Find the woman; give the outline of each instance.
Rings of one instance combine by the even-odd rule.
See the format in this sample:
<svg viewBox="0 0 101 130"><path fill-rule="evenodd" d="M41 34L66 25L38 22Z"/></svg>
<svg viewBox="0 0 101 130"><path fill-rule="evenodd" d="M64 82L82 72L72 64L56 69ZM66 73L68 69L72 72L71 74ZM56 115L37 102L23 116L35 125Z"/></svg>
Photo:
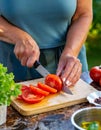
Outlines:
<svg viewBox="0 0 101 130"><path fill-rule="evenodd" d="M37 78L41 76L34 70L33 65L38 59L43 65L51 73L55 73L60 76L64 83L68 86L73 85L77 82L80 77L82 71L87 71L87 67L85 50L84 43L86 39L87 35L92 19L92 0L82 0L84 1L78 0L56 0L58 1L48 0L41 1L35 0L16 0L18 1L10 0L0 0L0 12L1 16L0 17L0 62L9 68L9 72L13 72L15 76L15 81L25 80Z"/></svg>

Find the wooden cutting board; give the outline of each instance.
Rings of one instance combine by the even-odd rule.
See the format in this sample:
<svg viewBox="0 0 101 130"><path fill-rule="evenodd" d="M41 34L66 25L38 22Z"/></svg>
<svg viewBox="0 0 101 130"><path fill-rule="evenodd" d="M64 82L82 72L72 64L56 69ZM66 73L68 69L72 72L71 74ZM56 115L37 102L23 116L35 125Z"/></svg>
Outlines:
<svg viewBox="0 0 101 130"><path fill-rule="evenodd" d="M93 88L93 87L82 80L81 79L74 85L76 86L71 87L70 90L72 91L73 95L70 95L63 92L62 91L56 94L51 94L43 99L41 102L34 104L29 104L25 103L22 101L17 100L16 98L12 98L12 102L11 105L22 115L27 116L41 113L46 112L53 110L59 109L65 107L80 103L87 102L86 98L88 94L90 94L92 92L97 91L97 90ZM34 85L38 83L36 82L44 82L44 80L42 77L41 79L26 81L27 82L22 82L19 84L24 84L28 85L30 84L34 84Z"/></svg>

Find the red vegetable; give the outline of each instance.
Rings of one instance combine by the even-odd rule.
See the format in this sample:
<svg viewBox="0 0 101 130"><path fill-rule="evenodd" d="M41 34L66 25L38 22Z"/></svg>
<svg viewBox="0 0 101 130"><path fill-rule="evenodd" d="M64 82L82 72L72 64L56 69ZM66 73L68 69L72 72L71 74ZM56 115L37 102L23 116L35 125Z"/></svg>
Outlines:
<svg viewBox="0 0 101 130"><path fill-rule="evenodd" d="M26 89L29 89L28 86L23 84L21 88L21 92L22 91Z"/></svg>
<svg viewBox="0 0 101 130"><path fill-rule="evenodd" d="M37 88L41 88L41 89L54 94L55 93L58 91L56 89L49 86L40 82L39 82L37 86L39 87Z"/></svg>
<svg viewBox="0 0 101 130"><path fill-rule="evenodd" d="M23 100L22 95L18 95L17 99L19 100Z"/></svg>
<svg viewBox="0 0 101 130"><path fill-rule="evenodd" d="M22 90L22 94L17 97L18 100L21 100L26 102L27 103L31 104L35 103L40 102L43 98L51 93L55 93L59 91L61 91L62 87L62 81L57 75L53 74L50 74L46 76L45 80L45 84L40 82L37 84L37 86L32 85L32 84L28 86L26 85L22 85L21 92Z"/></svg>
<svg viewBox="0 0 101 130"><path fill-rule="evenodd" d="M62 80L60 79L61 78L54 74L48 74L45 79L45 84L51 87L56 89L57 91L61 91L62 87L63 83L62 85Z"/></svg>
<svg viewBox="0 0 101 130"><path fill-rule="evenodd" d="M100 77L99 84L101 87L101 79Z"/></svg>
<svg viewBox="0 0 101 130"><path fill-rule="evenodd" d="M20 100L21 100L27 103L32 104L36 103L41 101L44 97L43 95L40 95L33 93L34 92L30 89L31 88L25 85L22 85L22 89L21 87L22 94L20 95L18 95L17 99Z"/></svg>
<svg viewBox="0 0 101 130"><path fill-rule="evenodd" d="M90 73L89 73L91 78L92 78L93 81L98 82L99 82L99 81L101 77L101 66L95 66L90 69Z"/></svg>
<svg viewBox="0 0 101 130"><path fill-rule="evenodd" d="M38 95L31 92L30 89L25 89L24 91L23 89L22 95L22 99L27 103L32 104L40 102L44 97L43 95Z"/></svg>
<svg viewBox="0 0 101 130"><path fill-rule="evenodd" d="M34 93L34 94L46 96L49 95L49 92L43 90L35 86L31 85L28 87L30 87L30 91Z"/></svg>

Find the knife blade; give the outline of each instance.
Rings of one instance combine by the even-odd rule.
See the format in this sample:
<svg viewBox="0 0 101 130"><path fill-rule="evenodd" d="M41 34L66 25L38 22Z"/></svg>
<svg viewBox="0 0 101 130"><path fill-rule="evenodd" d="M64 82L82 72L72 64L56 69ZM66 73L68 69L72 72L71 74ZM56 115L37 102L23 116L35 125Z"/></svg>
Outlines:
<svg viewBox="0 0 101 130"><path fill-rule="evenodd" d="M39 61L35 61L34 65L33 66L37 71L38 72L44 77L45 77L49 74L51 74L47 71L48 70L44 68Z"/></svg>
<svg viewBox="0 0 101 130"><path fill-rule="evenodd" d="M69 88L67 86L63 85L62 91L68 94L73 95L73 94Z"/></svg>
<svg viewBox="0 0 101 130"><path fill-rule="evenodd" d="M36 70L36 71L42 75L44 77L45 77L49 74L51 73L47 71L48 70L44 68L39 61L35 61L35 62L33 66ZM62 91L66 92L65 93L73 95L71 91L70 92L69 88L64 85L63 86Z"/></svg>

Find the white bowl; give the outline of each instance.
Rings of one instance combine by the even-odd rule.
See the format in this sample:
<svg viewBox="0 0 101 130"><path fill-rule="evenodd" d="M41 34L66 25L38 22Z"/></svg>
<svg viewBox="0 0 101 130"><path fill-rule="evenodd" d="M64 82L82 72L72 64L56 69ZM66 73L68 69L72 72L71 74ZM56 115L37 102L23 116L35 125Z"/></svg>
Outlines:
<svg viewBox="0 0 101 130"><path fill-rule="evenodd" d="M98 107L101 107L101 104L96 103L95 100L97 98L101 97L101 91L97 91L92 93L90 93L87 97L87 101L88 99L89 103L93 104Z"/></svg>

